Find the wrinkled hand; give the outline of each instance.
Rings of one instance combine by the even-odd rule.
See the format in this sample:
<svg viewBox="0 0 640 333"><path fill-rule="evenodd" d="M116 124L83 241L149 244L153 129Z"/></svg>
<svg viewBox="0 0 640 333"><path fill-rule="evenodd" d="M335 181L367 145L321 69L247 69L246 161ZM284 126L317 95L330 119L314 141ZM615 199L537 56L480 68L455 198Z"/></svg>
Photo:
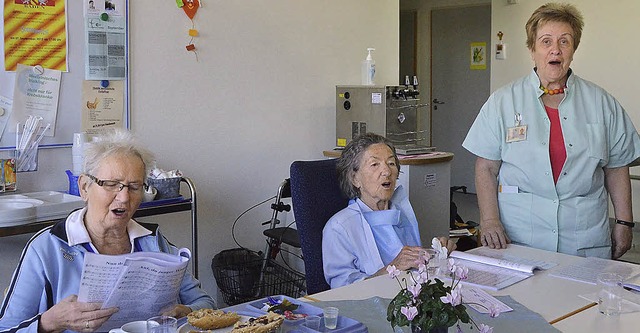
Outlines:
<svg viewBox="0 0 640 333"><path fill-rule="evenodd" d="M42 314L39 324L39 332L60 332L64 330L71 330L79 332L92 332L97 329L113 314L119 310L115 307L106 309L101 309L101 303L89 303L77 302L77 295L72 295L62 300L58 303Z"/></svg>
<svg viewBox="0 0 640 333"><path fill-rule="evenodd" d="M482 220L481 223L481 244L488 247L493 249L495 248L502 249L507 248L507 244L511 243L511 241L507 235L501 222L498 219Z"/></svg>
<svg viewBox="0 0 640 333"><path fill-rule="evenodd" d="M419 262L421 254L424 253L424 249L422 247L418 247L404 246L400 252L392 261L389 265L394 265L397 269L402 271L417 267L417 262Z"/></svg>
<svg viewBox="0 0 640 333"><path fill-rule="evenodd" d="M612 244L612 259L618 259L628 251L631 247L633 238L633 234L632 229L626 226L618 224L614 225L611 236Z"/></svg>
<svg viewBox="0 0 640 333"><path fill-rule="evenodd" d="M443 247L446 247L448 251L447 253L449 254L457 248L457 246L456 242L453 241L447 237L439 237L438 239Z"/></svg>
<svg viewBox="0 0 640 333"><path fill-rule="evenodd" d="M168 311L163 312L162 315L169 316L173 317L177 319L184 317L188 314L192 312L192 309L189 307L181 304L177 304L174 308Z"/></svg>

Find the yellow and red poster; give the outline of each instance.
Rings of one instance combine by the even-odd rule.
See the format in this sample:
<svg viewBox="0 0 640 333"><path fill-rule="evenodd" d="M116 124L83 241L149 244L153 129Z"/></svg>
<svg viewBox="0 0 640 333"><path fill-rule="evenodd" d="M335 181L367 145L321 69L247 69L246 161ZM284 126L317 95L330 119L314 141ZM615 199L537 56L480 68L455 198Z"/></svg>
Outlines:
<svg viewBox="0 0 640 333"><path fill-rule="evenodd" d="M31 66L40 65L44 68L67 72L67 39L66 6L65 0L4 0L4 58L6 71L15 71L18 63Z"/></svg>

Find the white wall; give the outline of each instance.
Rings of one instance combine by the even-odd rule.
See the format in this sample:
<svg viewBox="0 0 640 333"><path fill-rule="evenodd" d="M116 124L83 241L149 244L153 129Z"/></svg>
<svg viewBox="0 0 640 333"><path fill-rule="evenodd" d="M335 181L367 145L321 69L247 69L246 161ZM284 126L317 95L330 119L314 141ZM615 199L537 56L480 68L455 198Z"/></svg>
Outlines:
<svg viewBox="0 0 640 333"><path fill-rule="evenodd" d="M637 34L640 29L640 23L636 17L640 10L640 0L620 0L604 3L599 0L565 1L574 4L582 12L585 22L582 38L571 66L576 74L601 86L617 98L624 107L638 129L640 125L640 99L638 95L637 79L640 75L640 46ZM491 75L491 91L513 80L529 73L534 64L525 45L526 37L524 25L534 10L549 1L543 0L535 0L521 1L517 4L509 5L506 0L492 0L492 47L498 42L497 33L501 30L504 34L503 40L507 45L507 60L492 60ZM640 181L632 181L634 195L633 202L635 219L640 218ZM631 170L631 174L640 174L640 168L636 167Z"/></svg>
<svg viewBox="0 0 640 333"><path fill-rule="evenodd" d="M366 55L366 47L374 47L377 68L376 81L381 84L394 84L398 76L398 0L356 0L344 1L286 0L270 1L246 0L206 2L195 17L194 23L201 35L193 40L199 56L185 51L191 23L173 1L154 2L154 7L140 1L131 1L132 127L158 155L160 167L180 169L196 183L199 201L200 276L206 290L215 295L215 286L210 266L212 257L221 250L236 247L231 238L231 225L234 219L247 208L275 194L279 183L289 175L289 166L293 160L323 158L322 150L335 146L335 84L360 84L360 63ZM257 250L264 249L261 223L271 218L271 211L266 204L246 215L238 222L236 236L242 245Z"/></svg>
<svg viewBox="0 0 640 333"><path fill-rule="evenodd" d="M360 84L360 62L366 57L366 47L376 47L377 83L394 85L398 76L399 11L398 0L281 0L205 1L193 20L201 35L193 40L199 56L185 50L192 21L171 1L137 1L130 1L131 110L133 131L157 154L160 166L167 169L178 168L195 182L198 194L200 277L206 291L215 296L217 292L210 266L212 257L221 250L236 247L231 237L231 226L234 219L247 208L275 194L279 183L289 175L289 165L295 160L323 158L321 151L335 146L335 84ZM42 151L38 172L18 175L19 186L26 192L48 189L64 190L68 186L64 170L71 166L70 148ZM244 216L237 225L236 236L242 245L257 250L264 249L261 223L271 217L270 205L266 204ZM166 234L180 246L190 246L189 213L176 213L165 216L145 218L145 221L161 222ZM9 267L14 267L25 237L13 237L11 243L0 241L0 251L13 257ZM7 286L10 274L0 275L0 286Z"/></svg>

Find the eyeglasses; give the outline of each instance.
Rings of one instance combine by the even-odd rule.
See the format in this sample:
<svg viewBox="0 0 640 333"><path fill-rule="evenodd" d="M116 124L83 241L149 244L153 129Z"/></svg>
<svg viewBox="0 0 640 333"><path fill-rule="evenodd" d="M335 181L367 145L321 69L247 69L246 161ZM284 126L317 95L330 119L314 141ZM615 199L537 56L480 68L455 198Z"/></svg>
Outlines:
<svg viewBox="0 0 640 333"><path fill-rule="evenodd" d="M85 175L97 184L97 185L110 192L121 192L126 186L130 192L140 192L144 189L145 191L149 186L145 183L140 184L138 183L133 183L125 184L118 181L112 180L101 180L90 174Z"/></svg>

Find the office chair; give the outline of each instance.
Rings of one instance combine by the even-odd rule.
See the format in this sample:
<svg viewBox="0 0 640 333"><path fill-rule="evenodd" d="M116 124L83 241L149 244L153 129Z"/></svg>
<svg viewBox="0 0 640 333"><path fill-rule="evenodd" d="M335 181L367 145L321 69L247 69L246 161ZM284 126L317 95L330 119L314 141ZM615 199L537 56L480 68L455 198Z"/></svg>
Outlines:
<svg viewBox="0 0 640 333"><path fill-rule="evenodd" d="M337 159L328 159L312 161L296 161L291 164L290 171L292 202L304 260L307 289L308 295L330 289L324 277L322 254L322 231L329 218L348 205L348 199L344 197L340 189L336 167Z"/></svg>

